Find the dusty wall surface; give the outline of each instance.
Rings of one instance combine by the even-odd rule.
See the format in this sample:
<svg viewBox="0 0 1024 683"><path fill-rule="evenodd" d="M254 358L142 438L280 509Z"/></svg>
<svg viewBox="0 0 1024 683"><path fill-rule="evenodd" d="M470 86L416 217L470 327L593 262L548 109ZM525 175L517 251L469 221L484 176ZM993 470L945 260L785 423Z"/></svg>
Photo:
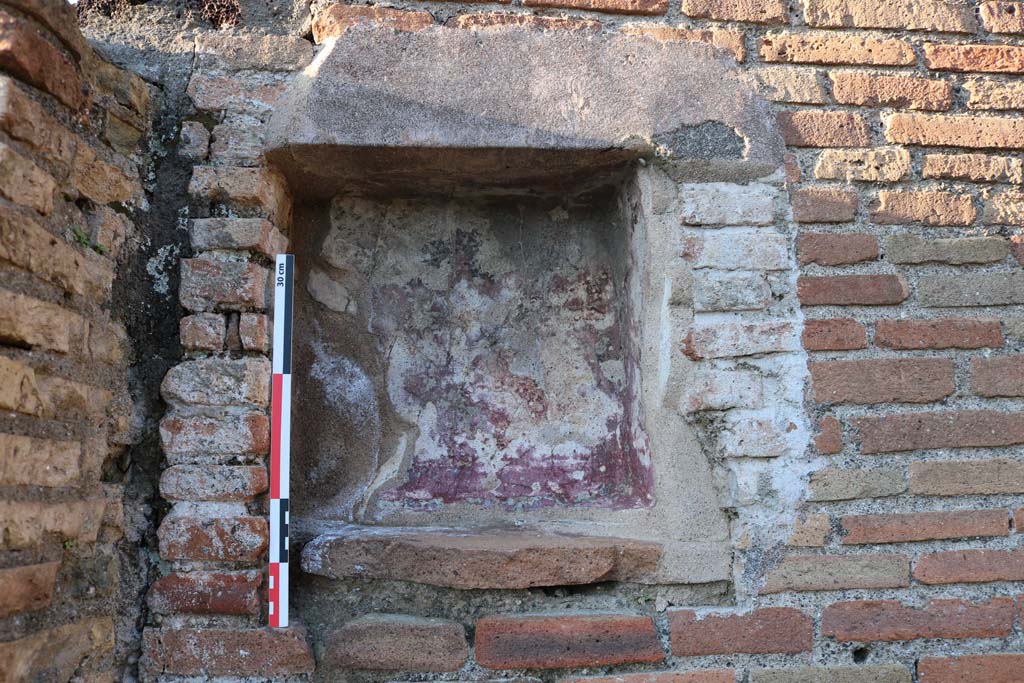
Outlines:
<svg viewBox="0 0 1024 683"><path fill-rule="evenodd" d="M143 290L179 287L181 348L188 358L162 379L168 411L158 429L166 465L159 488L169 512L158 520L157 578L148 591L141 677L170 681L216 678L358 680L543 678L725 683L1018 681L1024 664L1019 597L1024 561L1017 525L1024 508L1022 192L1021 68L1024 64L1024 3L996 1L725 0L719 1L528 0L511 4L242 5L239 23L219 30L181 6L153 2L89 19L85 32L103 54L145 78L154 94L158 148L147 157L155 169L141 193L101 201L10 129L8 147L53 177L53 209L32 181L16 209L42 225L64 210L89 214L96 204L123 203L161 250L142 244L132 258L154 277ZM734 164L700 166L701 175L643 170L636 159L701 145L700 135L622 147L634 178L621 195L640 204L645 234L665 235L667 248L630 254L656 275L634 293L663 302L672 322L662 343L640 347L639 365L657 377L661 354L674 358L659 407L686 426L671 436L708 466L700 501L724 521L707 527L706 543L675 547L623 534L603 538L583 522L552 533L516 527L467 534L456 518L440 528L344 528L311 540L294 575L299 626L267 630L262 578L266 557L268 259L287 242L323 229L312 204L327 199L309 179L351 179L355 166L336 163L345 139L296 138L263 152L284 130L272 122L296 82L342 55L341 84L372 80L373 69L344 51L388 29L377 44L395 46L417 31L466 31L490 46L519 34L518 45L543 49L544 36L629 37L653 45L706 44L723 81L747 83L766 138L778 130L786 146L785 167L745 175ZM72 345L23 326L47 317L37 312L3 322L8 362L34 369L41 393L53 377L100 385L122 397L126 360L113 361L110 376L74 375ZM13 255L10 290L88 316L107 314L42 291L48 267ZM368 155L374 193L423 175L433 156L407 157L403 168L378 150ZM27 65L13 46L3 67L25 84L80 112L73 90ZM5 644L72 621L56 599L37 617L10 616ZM694 500L694 480L654 462L655 500ZM47 487L19 479L5 498L44 521ZM130 339L165 360L175 354L155 323L136 325ZM53 418L14 416L10 434L50 440ZM146 416L154 416L157 364L139 358ZM725 156L737 154L735 139L720 125L700 129ZM110 665L130 665L138 636L125 627ZM15 3L13 11L47 27L52 11ZM4 568L56 561L18 550ZM157 296L159 320L177 322L175 302ZM62 546L61 566L77 566L78 542ZM315 121L344 130L345 119L318 110ZM145 583L137 570L119 581L138 595ZM566 106L584 112L587 100L569 87ZM393 87L415 95L415 79L404 73ZM430 85L423 83L424 102L447 102ZM446 182L465 183L468 175L441 169ZM75 431L93 424L78 416L64 420ZM100 146L99 158L133 176ZM518 172L541 157L512 159ZM101 532L94 552L112 553ZM114 299L113 317L131 307Z"/></svg>

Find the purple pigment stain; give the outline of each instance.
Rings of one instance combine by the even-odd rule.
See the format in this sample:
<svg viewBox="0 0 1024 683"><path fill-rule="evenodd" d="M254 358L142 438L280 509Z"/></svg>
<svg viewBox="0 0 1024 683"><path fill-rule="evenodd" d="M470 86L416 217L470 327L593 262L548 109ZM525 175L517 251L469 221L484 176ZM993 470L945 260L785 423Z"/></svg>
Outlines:
<svg viewBox="0 0 1024 683"><path fill-rule="evenodd" d="M630 317L624 301L626 265L614 261L625 258L607 216L555 222L542 213L499 213L472 206L457 212L424 212L422 206L413 205L374 223L381 232L372 240L335 219L323 249L345 254L362 267L344 283L350 291L356 283L368 311L365 322L385 359L387 396L407 431L409 447L402 478L377 494L383 507L428 511L451 503L524 510L550 506L639 507L653 504L647 437L640 426L636 352L630 348Z"/></svg>

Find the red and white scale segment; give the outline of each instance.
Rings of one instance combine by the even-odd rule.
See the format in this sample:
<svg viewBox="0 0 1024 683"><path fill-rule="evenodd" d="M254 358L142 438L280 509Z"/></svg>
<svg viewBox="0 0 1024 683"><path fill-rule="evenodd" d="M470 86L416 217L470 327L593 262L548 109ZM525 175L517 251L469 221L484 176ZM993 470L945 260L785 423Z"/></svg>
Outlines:
<svg viewBox="0 0 1024 683"><path fill-rule="evenodd" d="M274 277L273 342L270 479L270 496L269 623L271 627L287 627L289 606L289 541L288 537L291 398L292 324L294 255L280 254L276 258Z"/></svg>

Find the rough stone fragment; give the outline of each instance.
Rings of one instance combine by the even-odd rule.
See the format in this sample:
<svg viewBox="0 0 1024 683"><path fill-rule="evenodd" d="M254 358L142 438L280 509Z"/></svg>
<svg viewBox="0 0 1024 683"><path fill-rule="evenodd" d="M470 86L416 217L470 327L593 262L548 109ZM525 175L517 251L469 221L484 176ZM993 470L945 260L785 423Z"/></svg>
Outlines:
<svg viewBox="0 0 1024 683"><path fill-rule="evenodd" d="M798 279L798 296L803 306L833 305L892 305L902 303L909 295L909 287L903 276L891 275L851 275L847 276L803 276Z"/></svg>
<svg viewBox="0 0 1024 683"><path fill-rule="evenodd" d="M822 179L873 182L894 182L904 179L910 173L911 161L909 152L900 146L867 150L826 150L819 156L815 169L815 178Z"/></svg>
<svg viewBox="0 0 1024 683"><path fill-rule="evenodd" d="M802 434L795 423L784 414L779 414L775 411L731 411L726 417L719 439L719 446L724 457L769 458L778 457L799 449L802 438Z"/></svg>
<svg viewBox="0 0 1024 683"><path fill-rule="evenodd" d="M496 669L588 667L630 663L651 663L663 661L664 657L651 617L612 613L583 614L570 613L553 615L493 616L480 619L476 624L475 652L477 661L484 667Z"/></svg>
<svg viewBox="0 0 1024 683"><path fill-rule="evenodd" d="M771 289L763 273L757 272L724 272L702 270L695 271L694 284L694 311L727 311L760 310L767 308L773 301Z"/></svg>
<svg viewBox="0 0 1024 683"><path fill-rule="evenodd" d="M998 237L972 237L929 240L910 234L899 234L886 237L884 243L886 260L892 263L903 264L919 264L931 262L941 262L955 265L989 263L1002 261L1009 253L1008 241Z"/></svg>
<svg viewBox="0 0 1024 683"><path fill-rule="evenodd" d="M941 80L902 76L889 76L858 72L840 72L829 73L833 86L833 95L838 103L861 106L906 108L916 110L941 111L950 109L953 103L953 89L951 84Z"/></svg>
<svg viewBox="0 0 1024 683"><path fill-rule="evenodd" d="M683 237L683 256L696 268L715 268L723 270L785 270L790 267L789 244L787 237L778 233L767 231L730 231L726 233L703 234Z"/></svg>
<svg viewBox="0 0 1024 683"><path fill-rule="evenodd" d="M910 492L915 495L949 496L1014 494L1024 492L1024 463L1007 459L990 459L992 460L965 461L915 462L910 465Z"/></svg>
<svg viewBox="0 0 1024 683"><path fill-rule="evenodd" d="M892 114L885 119L885 136L891 143L931 146L945 146L981 149L1024 149L1024 120L1006 117L966 115L922 114Z"/></svg>
<svg viewBox="0 0 1024 683"><path fill-rule="evenodd" d="M806 652L812 648L813 622L809 616L795 608L761 608L744 613L730 614L699 614L692 610L672 610L668 612L672 656L695 656L742 653L755 654Z"/></svg>
<svg viewBox="0 0 1024 683"><path fill-rule="evenodd" d="M895 470L880 470L846 469L836 467L823 469L813 473L810 479L810 500L819 502L826 501L851 500L865 498L878 498L898 495L906 491L907 487L903 474Z"/></svg>
<svg viewBox="0 0 1024 683"><path fill-rule="evenodd" d="M150 609L159 614L171 614L178 613L212 615L254 615L260 612L260 598L258 590L262 582L262 574L258 571L193 571L185 573L172 573L158 579L151 585L147 594L147 603Z"/></svg>
<svg viewBox="0 0 1024 683"><path fill-rule="evenodd" d="M143 635L143 669L155 676L160 674L189 676L274 677L312 673L315 668L315 660L304 628L299 625L286 628L255 628L232 630L205 627L197 628L171 629L146 628Z"/></svg>
<svg viewBox="0 0 1024 683"><path fill-rule="evenodd" d="M202 161L207 158L209 150L210 133L202 123L197 121L186 121L181 124L178 149L178 154L194 161Z"/></svg>
<svg viewBox="0 0 1024 683"><path fill-rule="evenodd" d="M944 276L927 276L921 277L918 284L919 298L922 305L928 307L962 307L1010 305L1024 303L1024 273L1016 272L993 272L995 273L959 274L955 279Z"/></svg>
<svg viewBox="0 0 1024 683"><path fill-rule="evenodd" d="M1024 70L1024 47L1015 45L949 44L924 43L924 62L929 69L940 71L1007 73L1017 74Z"/></svg>
<svg viewBox="0 0 1024 683"><path fill-rule="evenodd" d="M184 362L170 369L161 384L161 393L164 399L173 405L265 407L269 404L271 366L267 358L248 357L240 359L212 358Z"/></svg>
<svg viewBox="0 0 1024 683"><path fill-rule="evenodd" d="M723 21L739 21L766 24L778 24L787 23L789 10L786 0L682 0L681 10L684 15L696 18Z"/></svg>
<svg viewBox="0 0 1024 683"><path fill-rule="evenodd" d="M865 147L870 145L870 130L865 119L861 115L848 112L832 111L803 110L792 112L783 112L778 115L778 122L786 144L795 147Z"/></svg>
<svg viewBox="0 0 1024 683"><path fill-rule="evenodd" d="M385 671L449 672L459 670L470 654L464 627L456 622L392 614L369 614L350 621L327 634L324 647L326 661L331 665L344 668Z"/></svg>
<svg viewBox="0 0 1024 683"><path fill-rule="evenodd" d="M81 80L75 65L63 52L52 45L29 21L0 10L0 68L19 79L53 95L73 110L77 110L83 101Z"/></svg>
<svg viewBox="0 0 1024 683"><path fill-rule="evenodd" d="M834 234L830 233L802 233L797 240L798 259L801 265L813 263L825 266L847 265L877 259L879 255L878 239L871 234L855 233Z"/></svg>
<svg viewBox="0 0 1024 683"><path fill-rule="evenodd" d="M839 34L832 32L810 32L806 33L770 33L761 40L760 55L767 62L849 65L881 65L904 66L913 65L916 59L912 47L905 40Z"/></svg>
<svg viewBox="0 0 1024 683"><path fill-rule="evenodd" d="M881 4L868 0L804 0L804 14L806 22L811 26L833 28L874 28L963 33L974 33L977 29L977 21L969 3L957 0L890 0Z"/></svg>
<svg viewBox="0 0 1024 683"><path fill-rule="evenodd" d="M681 191L683 224L692 225L771 225L774 221L774 205L778 192L774 187L761 184L740 185L729 183L705 183L684 186Z"/></svg>
<svg viewBox="0 0 1024 683"><path fill-rule="evenodd" d="M160 435L164 453L169 456L250 454L257 455L268 453L269 448L269 419L262 412L242 415L226 415L220 418L206 417L185 417L173 416L165 418L160 425Z"/></svg>
<svg viewBox="0 0 1024 683"><path fill-rule="evenodd" d="M269 480L266 468L261 466L174 465L162 473L159 484L161 496L172 501L191 501L236 502L250 501L268 489Z"/></svg>
<svg viewBox="0 0 1024 683"><path fill-rule="evenodd" d="M881 224L895 224L918 223L935 226L966 226L971 224L977 215L970 195L961 195L943 191L892 191L884 190L879 193L877 206L871 210L871 221Z"/></svg>
<svg viewBox="0 0 1024 683"><path fill-rule="evenodd" d="M1008 446L1024 443L1024 414L989 410L964 410L958 411L901 414L855 418L853 423L861 432L861 452L866 454L946 448L978 448Z"/></svg>
<svg viewBox="0 0 1024 683"><path fill-rule="evenodd" d="M856 589L899 588L908 586L910 582L909 560L905 556L897 554L872 554L866 555L832 556L828 555L788 556L769 574L761 593L774 593L788 591L810 591Z"/></svg>
<svg viewBox="0 0 1024 683"><path fill-rule="evenodd" d="M929 178L972 181L977 182L993 182L1020 183L1024 182L1024 161L1010 157L981 154L928 154L923 157L922 178Z"/></svg>
<svg viewBox="0 0 1024 683"><path fill-rule="evenodd" d="M762 323L722 322L694 322L682 343L684 352L692 360L746 356L798 350L799 340L796 325L787 321Z"/></svg>
<svg viewBox="0 0 1024 683"><path fill-rule="evenodd" d="M1005 510L967 510L961 511L895 514L851 515L840 518L843 534L841 541L843 545L877 544L1009 535L1008 517ZM912 463L909 492L915 495L928 492L917 490L914 466L935 463Z"/></svg>
<svg viewBox="0 0 1024 683"><path fill-rule="evenodd" d="M44 609L50 605L58 571L60 567L60 562L49 563L0 569L0 584L5 588L0 593L0 618L6 618L12 615Z"/></svg>
<svg viewBox="0 0 1024 683"><path fill-rule="evenodd" d="M694 376L689 380L681 398L681 409L686 413L708 410L721 410L738 407L753 408L760 407L763 399L763 382L760 374L754 371L710 369L696 372Z"/></svg>
<svg viewBox="0 0 1024 683"><path fill-rule="evenodd" d="M1004 343L1000 328L1000 321L995 319L953 318L937 318L924 320L884 319L877 321L875 327L875 344L880 347L904 350L919 349L932 349L1001 347Z"/></svg>
<svg viewBox="0 0 1024 683"><path fill-rule="evenodd" d="M11 434L0 434L0 485L24 485L50 487L58 487L72 485L80 477L80 461L82 454L82 448L80 442L36 438Z"/></svg>
<svg viewBox="0 0 1024 683"><path fill-rule="evenodd" d="M190 233L192 247L197 250L216 249L246 250L255 251L272 258L279 253L284 253L287 249L287 240L271 222L261 218L208 218L194 220Z"/></svg>
<svg viewBox="0 0 1024 683"><path fill-rule="evenodd" d="M306 40L296 35L264 35L226 34L214 32L205 32L197 34L195 48L199 69L219 69L229 71L251 70L292 72L303 70L313 58L313 46Z"/></svg>
<svg viewBox="0 0 1024 683"><path fill-rule="evenodd" d="M854 221L858 204L858 195L854 192L834 189L802 188L791 193L791 201L794 220L799 223L840 223Z"/></svg>
<svg viewBox="0 0 1024 683"><path fill-rule="evenodd" d="M524 531L474 533L445 530L420 531L415 529L350 527L321 535L305 546L302 555L303 571L333 578L369 578L407 581L461 589L520 589L537 586L584 584L610 580L635 580L654 572L661 556L661 545L654 543L613 538L564 536Z"/></svg>
<svg viewBox="0 0 1024 683"><path fill-rule="evenodd" d="M911 671L900 665L859 665L857 666L811 667L800 667L780 669L752 669L750 677L750 683L912 683Z"/></svg>
<svg viewBox="0 0 1024 683"><path fill-rule="evenodd" d="M28 159L17 153L8 145L0 143L0 194L18 204L34 209L42 215L49 215L53 210L53 195L57 188L56 182L48 173Z"/></svg>

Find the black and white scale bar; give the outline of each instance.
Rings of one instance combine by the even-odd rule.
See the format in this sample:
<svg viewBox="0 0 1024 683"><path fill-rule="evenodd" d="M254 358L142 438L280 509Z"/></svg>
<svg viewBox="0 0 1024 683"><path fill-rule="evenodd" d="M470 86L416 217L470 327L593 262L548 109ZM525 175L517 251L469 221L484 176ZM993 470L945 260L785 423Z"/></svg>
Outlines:
<svg viewBox="0 0 1024 683"><path fill-rule="evenodd" d="M289 540L288 535L289 513L290 429L291 407L292 325L294 255L280 254L276 258L274 282L272 385L270 481L270 516L269 621L271 627L287 627L289 606L288 586L289 566Z"/></svg>

